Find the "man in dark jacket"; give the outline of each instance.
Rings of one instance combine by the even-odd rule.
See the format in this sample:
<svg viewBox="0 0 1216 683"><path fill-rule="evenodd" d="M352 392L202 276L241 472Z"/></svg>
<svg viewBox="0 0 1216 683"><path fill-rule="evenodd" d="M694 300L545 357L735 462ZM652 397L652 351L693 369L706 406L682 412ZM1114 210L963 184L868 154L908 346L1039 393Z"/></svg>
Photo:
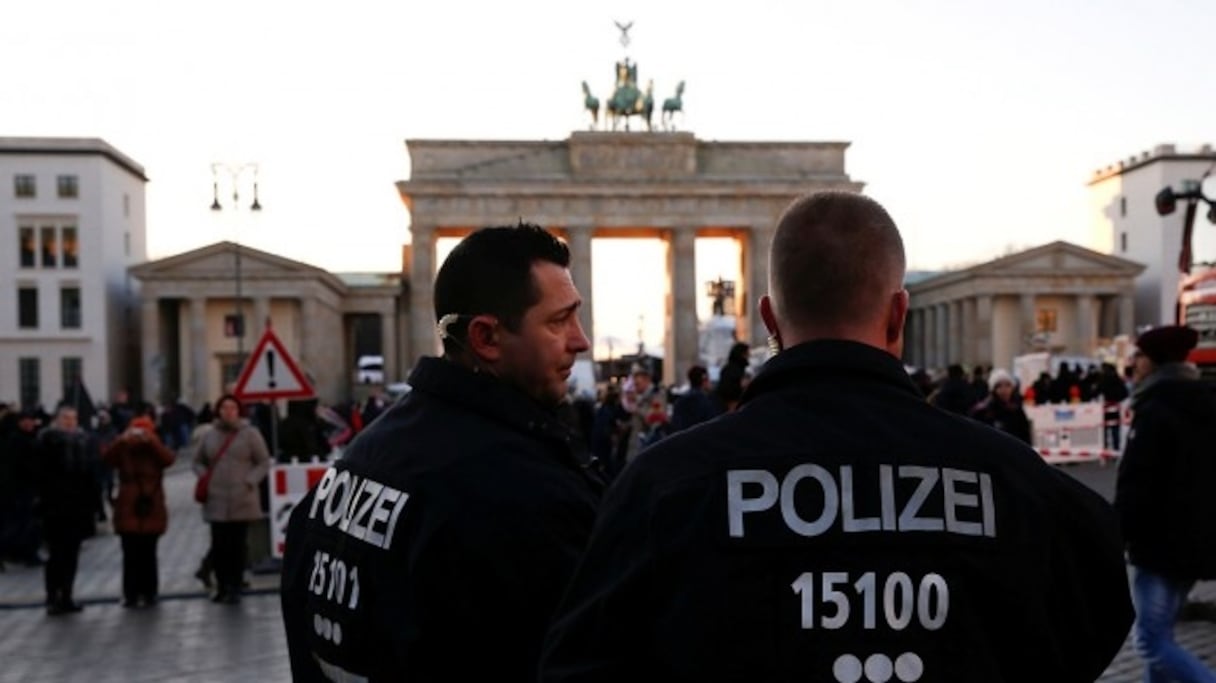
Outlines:
<svg viewBox="0 0 1216 683"><path fill-rule="evenodd" d="M288 527L283 579L283 613L295 681L339 680L412 681L534 681L545 629L590 532L600 491L600 479L571 452L571 437L553 410L564 397L575 357L590 347L577 318L580 299L567 269L570 257L565 245L536 225L475 231L452 251L435 280L434 301L445 357L420 359L408 380L413 389L356 438L342 459L297 506Z"/></svg>
<svg viewBox="0 0 1216 683"><path fill-rule="evenodd" d="M100 495L96 472L99 466L96 448L90 442L90 438L78 425L76 408L64 404L57 410L54 422L38 435L39 508L49 557L44 567L47 613L52 616L78 612L83 608L72 598L80 548L83 540L94 533L96 502Z"/></svg>
<svg viewBox="0 0 1216 683"><path fill-rule="evenodd" d="M1216 440L1216 402L1194 366L1184 362L1188 352L1197 344L1198 336L1193 328L1166 325L1140 335L1133 363L1135 387L1132 396L1133 421L1119 469L1115 503L1119 512L1132 571L1132 594L1137 614L1133 642L1148 666L1145 681L1216 681L1216 674L1173 640L1173 626L1195 580L1216 578L1216 475L1216 461L1212 450Z"/></svg>
<svg viewBox="0 0 1216 683"><path fill-rule="evenodd" d="M964 417L936 409L922 401L900 361L908 296L902 285L906 264L900 234L882 206L860 195L833 191L798 200L780 218L771 247L771 292L761 299L759 313L781 351L762 369L745 393L738 411L659 443L623 472L605 498L591 540L547 637L541 680L550 683L573 681L1094 681L1119 649L1133 619L1114 512L1099 496L1046 464L1029 446Z"/></svg>
<svg viewBox="0 0 1216 683"><path fill-rule="evenodd" d="M679 397L674 403L670 429L672 433L683 430L712 419L720 412L709 394L708 372L705 367L694 365L689 369L687 376L689 383L689 390Z"/></svg>

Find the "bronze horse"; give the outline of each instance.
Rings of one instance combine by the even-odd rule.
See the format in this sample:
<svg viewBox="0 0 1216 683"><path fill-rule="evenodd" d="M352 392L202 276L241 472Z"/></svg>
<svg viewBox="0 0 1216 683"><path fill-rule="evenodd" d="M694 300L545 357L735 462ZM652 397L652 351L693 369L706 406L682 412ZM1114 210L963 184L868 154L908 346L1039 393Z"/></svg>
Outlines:
<svg viewBox="0 0 1216 683"><path fill-rule="evenodd" d="M682 113L682 96L685 85L684 81L680 81L677 86L675 97L665 99L662 108L662 124L665 129L670 130L674 130L673 120L676 112Z"/></svg>
<svg viewBox="0 0 1216 683"><path fill-rule="evenodd" d="M600 107L600 100L591 94L588 84L583 80L582 87L585 96L584 103L584 107L590 114L592 122L591 129L594 130L598 125L598 115Z"/></svg>

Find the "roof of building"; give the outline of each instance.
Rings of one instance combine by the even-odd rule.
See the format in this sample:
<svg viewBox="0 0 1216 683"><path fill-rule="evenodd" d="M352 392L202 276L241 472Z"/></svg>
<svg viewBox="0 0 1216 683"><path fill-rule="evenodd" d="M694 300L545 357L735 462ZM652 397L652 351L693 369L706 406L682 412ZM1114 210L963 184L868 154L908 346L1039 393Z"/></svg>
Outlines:
<svg viewBox="0 0 1216 683"><path fill-rule="evenodd" d="M101 155L143 181L148 181L144 167L100 138L36 137L0 137L0 154L13 155Z"/></svg>
<svg viewBox="0 0 1216 683"><path fill-rule="evenodd" d="M1190 149L1180 149L1176 144L1159 144L1151 151L1145 150L1139 155L1134 155L1100 169L1096 169L1087 184L1092 185L1105 180L1131 171L1159 161L1211 161L1216 162L1216 152L1211 144L1204 144L1198 147Z"/></svg>

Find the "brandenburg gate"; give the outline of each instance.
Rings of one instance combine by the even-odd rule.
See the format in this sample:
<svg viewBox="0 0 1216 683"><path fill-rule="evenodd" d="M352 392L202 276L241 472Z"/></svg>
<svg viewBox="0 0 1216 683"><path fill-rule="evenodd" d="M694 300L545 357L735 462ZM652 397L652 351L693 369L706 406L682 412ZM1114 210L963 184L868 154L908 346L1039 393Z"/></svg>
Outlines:
<svg viewBox="0 0 1216 683"><path fill-rule="evenodd" d="M412 176L396 184L411 217L412 246L409 267L409 346L404 357L410 361L438 352L431 288L437 270L435 241L444 236L462 236L481 226L516 224L520 219L547 227L566 241L572 253L571 274L584 302L580 318L588 337L594 341L591 246L593 238L654 237L668 244L667 287L655 296L666 296L667 338L664 364L668 383L698 361L697 278L695 271L696 237L732 237L740 243L742 278L737 288L738 338L756 345L767 336L754 304L767 289L769 246L777 217L793 199L809 192L832 189L860 191L863 185L850 179L845 169L846 142L723 142L699 140L690 132L576 132L562 141L406 140Z"/></svg>

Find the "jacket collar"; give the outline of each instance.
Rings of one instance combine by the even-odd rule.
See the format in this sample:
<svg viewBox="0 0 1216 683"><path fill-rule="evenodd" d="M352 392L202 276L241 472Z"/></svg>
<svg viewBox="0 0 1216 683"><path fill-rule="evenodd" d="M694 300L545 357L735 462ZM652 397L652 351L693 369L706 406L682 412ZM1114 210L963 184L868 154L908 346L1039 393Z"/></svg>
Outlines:
<svg viewBox="0 0 1216 683"><path fill-rule="evenodd" d="M474 372L452 361L435 357L424 357L417 363L408 380L413 390L421 391L504 423L518 431L567 442L570 437L569 430L558 420L554 411L545 409L526 396L490 375Z"/></svg>
<svg viewBox="0 0 1216 683"><path fill-rule="evenodd" d="M768 361L745 391L740 403L745 403L759 396L793 385L844 376L855 377L862 376L871 380L888 384L913 396L920 397L920 392L912 382L900 360L884 351L863 343L845 340L825 339L807 342L782 351Z"/></svg>

